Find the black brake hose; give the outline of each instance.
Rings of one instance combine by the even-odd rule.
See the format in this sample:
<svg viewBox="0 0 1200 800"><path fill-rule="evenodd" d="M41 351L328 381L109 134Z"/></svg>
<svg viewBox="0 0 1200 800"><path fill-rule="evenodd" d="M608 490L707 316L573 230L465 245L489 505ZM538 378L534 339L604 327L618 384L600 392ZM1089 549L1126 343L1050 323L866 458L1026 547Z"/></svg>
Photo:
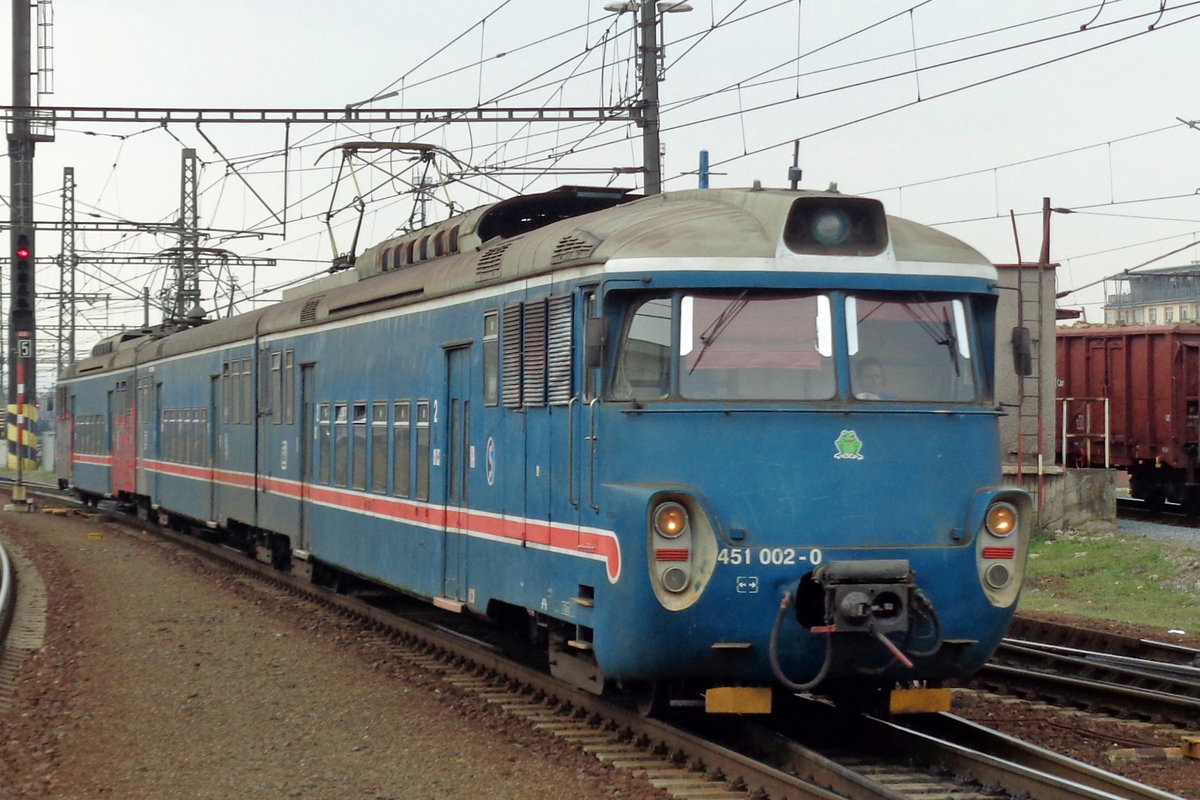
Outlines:
<svg viewBox="0 0 1200 800"><path fill-rule="evenodd" d="M943 631L940 617L932 603L918 588L913 596L916 601L913 607L918 609L931 620L935 633L933 646L929 649L924 651L917 651L905 648L910 656L919 658L931 656L940 650L943 643Z"/></svg>
<svg viewBox="0 0 1200 800"><path fill-rule="evenodd" d="M827 640L824 661L816 676L809 681L802 683L793 682L785 676L779 663L778 652L778 641L783 619L787 610L793 602L793 593L789 590L784 596L780 604L772 629L769 644L769 661L775 678L785 687L794 692L805 692L814 688L826 678L832 661L832 644Z"/></svg>

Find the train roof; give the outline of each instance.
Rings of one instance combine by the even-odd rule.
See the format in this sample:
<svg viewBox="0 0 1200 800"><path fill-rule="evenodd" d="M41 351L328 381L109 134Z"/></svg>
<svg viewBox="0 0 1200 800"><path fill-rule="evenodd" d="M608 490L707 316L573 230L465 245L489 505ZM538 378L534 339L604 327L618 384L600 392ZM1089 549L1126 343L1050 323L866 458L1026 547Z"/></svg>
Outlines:
<svg viewBox="0 0 1200 800"><path fill-rule="evenodd" d="M514 198L474 209L432 226L389 239L363 251L352 269L287 293L281 303L178 332L146 329L121 346L71 365L61 376L67 379L367 313L577 266L617 260L652 258L771 258L786 252L817 255L888 255L887 264L940 264L978 275L994 268L976 249L947 234L905 219L886 216L879 201L835 193L763 189L713 189L672 192L640 198L618 189L567 187L553 192ZM862 242L830 252L826 245L814 246L796 231L806 208L842 207L864 233Z"/></svg>

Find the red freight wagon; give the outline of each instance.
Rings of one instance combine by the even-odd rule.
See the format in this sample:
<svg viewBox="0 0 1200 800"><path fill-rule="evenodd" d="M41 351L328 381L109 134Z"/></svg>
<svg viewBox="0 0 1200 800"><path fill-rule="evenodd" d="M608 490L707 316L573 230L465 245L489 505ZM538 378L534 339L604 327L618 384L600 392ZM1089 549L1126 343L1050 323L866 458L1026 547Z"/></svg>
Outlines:
<svg viewBox="0 0 1200 800"><path fill-rule="evenodd" d="M1185 505L1191 513L1200 512L1200 488L1197 484L1198 405L1200 401L1200 325L1168 326L1105 326L1061 328L1057 331L1057 415L1060 455L1067 466L1111 467L1129 472L1131 495L1156 506L1167 500Z"/></svg>

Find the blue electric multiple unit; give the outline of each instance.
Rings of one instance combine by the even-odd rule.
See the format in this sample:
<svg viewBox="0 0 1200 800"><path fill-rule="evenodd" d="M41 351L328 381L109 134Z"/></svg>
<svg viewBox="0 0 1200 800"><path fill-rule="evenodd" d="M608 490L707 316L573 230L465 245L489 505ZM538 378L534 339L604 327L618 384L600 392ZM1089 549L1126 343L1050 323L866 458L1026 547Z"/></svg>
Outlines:
<svg viewBox="0 0 1200 800"><path fill-rule="evenodd" d="M975 249L937 231L885 214L880 202L838 194L766 190L697 190L634 199L619 191L573 187L499 202L369 248L349 270L332 274L268 308L198 326L137 330L105 341L61 376L58 388L61 478L87 499L116 496L177 527L208 526L267 561L325 582L363 579L535 631L556 673L597 691L613 685L635 691L648 703L706 698L711 711L767 710L771 686L863 697L896 687L942 687L971 674L991 655L1015 610L1028 544L1029 497L1000 483L998 413L993 395L996 271Z"/></svg>

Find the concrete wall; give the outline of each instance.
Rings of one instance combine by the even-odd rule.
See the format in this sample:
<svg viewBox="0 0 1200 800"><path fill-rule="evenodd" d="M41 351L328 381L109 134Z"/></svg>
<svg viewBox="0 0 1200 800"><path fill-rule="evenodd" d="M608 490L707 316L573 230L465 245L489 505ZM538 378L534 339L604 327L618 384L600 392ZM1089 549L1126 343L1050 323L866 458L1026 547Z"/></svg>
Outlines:
<svg viewBox="0 0 1200 800"><path fill-rule="evenodd" d="M1043 531L1076 530L1099 532L1116 530L1116 484L1117 474L1114 470L1096 469L1062 469L1041 477L1039 529ZM1026 475L1019 485L1038 498L1038 475Z"/></svg>

